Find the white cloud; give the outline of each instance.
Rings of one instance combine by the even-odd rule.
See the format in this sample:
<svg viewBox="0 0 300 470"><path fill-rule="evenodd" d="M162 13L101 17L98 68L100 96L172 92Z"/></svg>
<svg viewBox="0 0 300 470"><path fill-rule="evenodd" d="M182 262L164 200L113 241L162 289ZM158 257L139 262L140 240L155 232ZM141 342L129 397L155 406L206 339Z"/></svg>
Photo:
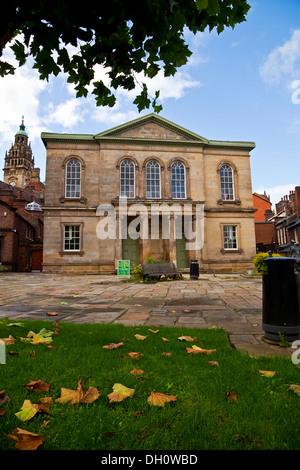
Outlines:
<svg viewBox="0 0 300 470"><path fill-rule="evenodd" d="M300 29L295 29L291 34L290 39L286 41L283 45L276 47L268 56L260 68L260 73L263 80L271 84L278 85L282 80L287 78L290 82L296 78L300 78Z"/></svg>
<svg viewBox="0 0 300 470"><path fill-rule="evenodd" d="M41 93L45 90L48 85L47 82L39 80L39 75L31 66L30 62L19 69L18 67L14 75L9 75L0 78L0 101L1 105L0 122L0 136L2 140L11 140L11 136L14 136L24 114L25 120L25 125L30 122L30 138L33 139L39 136L41 131L41 126L39 114L39 101ZM10 53L4 54L4 60L8 60Z"/></svg>
<svg viewBox="0 0 300 470"><path fill-rule="evenodd" d="M145 77L143 74L138 74L136 77L137 84L135 88L129 91L120 89L118 92L118 96L133 100L136 95L142 90L141 85L144 82L147 86L149 95L154 98L156 90L160 90L159 100L164 101L171 98L180 99L185 95L188 89L202 86L200 82L192 79L189 73L184 70L176 72L175 76L165 77L163 70L160 70L154 78Z"/></svg>
<svg viewBox="0 0 300 470"><path fill-rule="evenodd" d="M267 188L261 188L263 187L258 188L255 192L259 194L264 194L264 190L269 197L270 195L270 200L272 204L272 209L275 210L275 206L284 196L289 195L289 191L294 191L297 184L293 183L295 184L290 183L292 184L278 185Z"/></svg>
<svg viewBox="0 0 300 470"><path fill-rule="evenodd" d="M69 129L77 125L81 122L84 122L84 116L87 111L84 107L85 102L77 98L72 98L65 101L56 106L52 103L49 103L48 108L48 116L43 116L43 121L49 124L55 123L56 125L60 125L66 129Z"/></svg>
<svg viewBox="0 0 300 470"><path fill-rule="evenodd" d="M125 111L118 110L119 106L117 105L113 108L101 107L97 107L94 111L92 115L92 119L98 122L103 123L110 125L117 125L125 122L131 120L135 119L139 117L139 113L133 110Z"/></svg>

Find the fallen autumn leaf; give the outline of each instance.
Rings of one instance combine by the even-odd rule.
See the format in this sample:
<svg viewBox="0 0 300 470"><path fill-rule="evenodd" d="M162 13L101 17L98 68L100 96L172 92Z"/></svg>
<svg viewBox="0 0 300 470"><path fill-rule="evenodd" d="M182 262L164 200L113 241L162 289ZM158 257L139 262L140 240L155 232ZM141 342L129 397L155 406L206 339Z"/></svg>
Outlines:
<svg viewBox="0 0 300 470"><path fill-rule="evenodd" d="M164 407L167 402L177 401L177 397L175 396L166 395L162 393L156 393L151 391L151 395L149 396L147 400L150 406L159 406Z"/></svg>

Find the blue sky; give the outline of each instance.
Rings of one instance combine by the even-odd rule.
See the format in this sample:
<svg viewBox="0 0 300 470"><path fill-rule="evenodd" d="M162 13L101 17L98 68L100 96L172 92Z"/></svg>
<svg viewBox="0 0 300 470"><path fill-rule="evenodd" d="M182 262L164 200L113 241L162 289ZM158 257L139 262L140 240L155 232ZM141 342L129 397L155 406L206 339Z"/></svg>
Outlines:
<svg viewBox="0 0 300 470"><path fill-rule="evenodd" d="M269 193L273 206L300 182L300 0L250 0L251 9L245 22L220 34L205 32L194 37L191 33L186 35L193 53L189 63L178 71L175 77L166 79L160 74L150 84L150 90L161 89L161 102L163 106L161 116L208 139L254 141L257 147L251 152L252 191ZM0 78L0 159L2 180L5 151L9 149L24 114L26 129L30 138L36 166L41 168L41 179L45 180L46 151L40 138L41 132L97 133L141 116L132 102L133 98L130 93L118 92L116 108L97 108L92 94L86 99L77 99L73 89L64 76L50 78L49 83L40 80L28 63L17 71L16 75ZM6 47L5 57L11 59L11 51ZM96 75L103 77L103 71L99 68ZM153 110L149 109L140 114L147 114Z"/></svg>

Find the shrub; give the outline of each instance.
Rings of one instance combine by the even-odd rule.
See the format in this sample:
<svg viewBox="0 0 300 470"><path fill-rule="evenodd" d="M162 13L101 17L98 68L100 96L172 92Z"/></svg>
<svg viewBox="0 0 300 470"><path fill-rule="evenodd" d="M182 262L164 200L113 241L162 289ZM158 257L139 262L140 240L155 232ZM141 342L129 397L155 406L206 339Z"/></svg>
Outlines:
<svg viewBox="0 0 300 470"><path fill-rule="evenodd" d="M143 269L141 265L134 265L132 269L131 270L131 279L136 282L143 280Z"/></svg>
<svg viewBox="0 0 300 470"><path fill-rule="evenodd" d="M256 272L260 274L265 274L268 272L267 265L264 261L265 259L271 257L269 256L276 257L280 257L280 255L275 253L271 254L263 252L258 252L260 253L257 253L253 260L253 264L254 262Z"/></svg>
<svg viewBox="0 0 300 470"><path fill-rule="evenodd" d="M7 272L8 269L0 263L0 272Z"/></svg>

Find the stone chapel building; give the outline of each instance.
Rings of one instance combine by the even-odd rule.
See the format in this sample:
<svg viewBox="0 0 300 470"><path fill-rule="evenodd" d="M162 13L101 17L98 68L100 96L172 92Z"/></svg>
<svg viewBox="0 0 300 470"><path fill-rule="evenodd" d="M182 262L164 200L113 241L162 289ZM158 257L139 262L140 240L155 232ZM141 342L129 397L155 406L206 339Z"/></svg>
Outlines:
<svg viewBox="0 0 300 470"><path fill-rule="evenodd" d="M47 151L44 217L44 246L43 269L48 272L83 273L107 273L116 272L118 260L129 259L133 265L143 263L149 258L175 263L178 269L188 268L192 259L198 260L200 267L210 272L242 272L253 267L252 259L255 255L255 230L250 165L250 152L256 145L252 142L236 142L209 140L155 114L150 114L94 135L86 134L42 133L42 139ZM201 243L189 244L191 236L179 222L189 213L190 228L196 239L199 228L197 211L199 207L203 209L201 219ZM99 231L110 210L113 216L115 236L102 236ZM146 236L131 236L132 230L138 233L137 220L141 212L136 212L136 203L142 207L142 220L149 222ZM171 209L169 219L169 237L163 236L163 217L162 206ZM157 223L154 230L150 222L150 208ZM124 217L124 200L127 212ZM122 226L122 232L117 228Z"/></svg>

